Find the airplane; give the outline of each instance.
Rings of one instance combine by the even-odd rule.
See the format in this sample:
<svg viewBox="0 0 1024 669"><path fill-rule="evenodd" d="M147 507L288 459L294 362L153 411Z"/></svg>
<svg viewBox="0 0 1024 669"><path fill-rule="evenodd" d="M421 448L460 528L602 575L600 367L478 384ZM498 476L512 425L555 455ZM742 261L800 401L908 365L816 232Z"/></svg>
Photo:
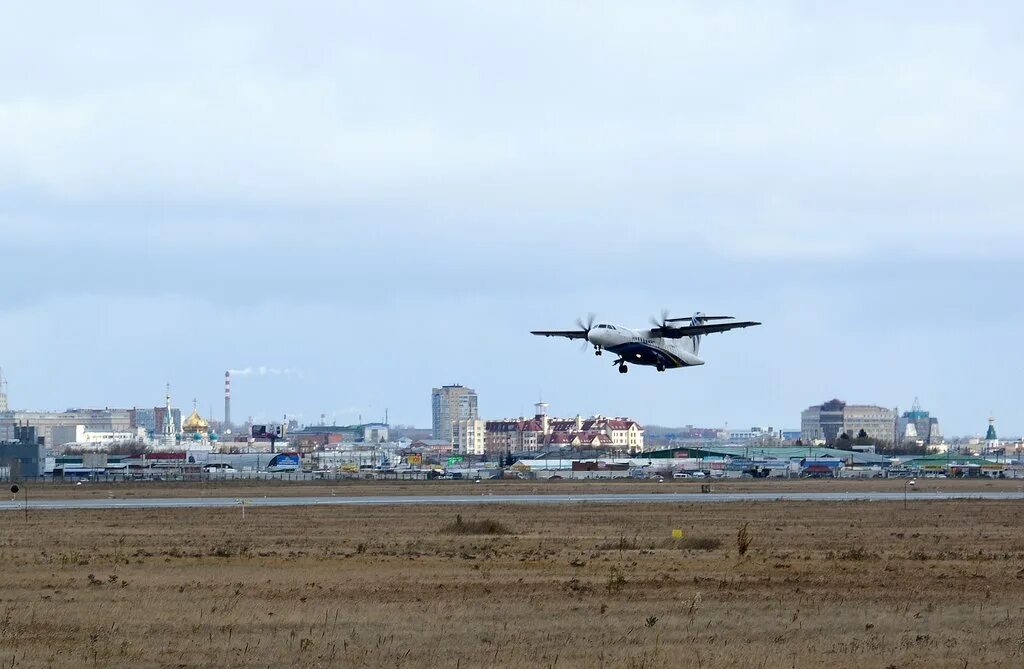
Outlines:
<svg viewBox="0 0 1024 669"><path fill-rule="evenodd" d="M702 336L734 329L756 326L762 323L751 321L738 321L726 316L708 316L700 312L685 318L669 318L667 312L663 312L660 322L652 318L652 329L632 329L606 323L595 323L593 314L589 315L587 323L577 318L578 330L544 331L530 331L533 335L584 340L593 346L595 355L600 356L605 349L619 356L614 362L620 373L628 372L628 364L654 366L660 372L670 369L704 365L704 361L697 357ZM712 321L731 321L722 323L712 323Z"/></svg>

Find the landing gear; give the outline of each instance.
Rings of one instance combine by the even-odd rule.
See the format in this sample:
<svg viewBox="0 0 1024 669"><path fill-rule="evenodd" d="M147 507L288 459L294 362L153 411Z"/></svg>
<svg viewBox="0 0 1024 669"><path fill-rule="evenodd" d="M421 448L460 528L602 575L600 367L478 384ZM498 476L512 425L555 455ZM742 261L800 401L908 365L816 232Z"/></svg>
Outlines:
<svg viewBox="0 0 1024 669"><path fill-rule="evenodd" d="M600 346L599 346L594 345L594 352L595 356L601 356L602 354L602 350Z"/></svg>
<svg viewBox="0 0 1024 669"><path fill-rule="evenodd" d="M627 373L628 372L628 368L626 364L625 363L621 363L618 368L618 371L623 374Z"/></svg>
<svg viewBox="0 0 1024 669"><path fill-rule="evenodd" d="M658 364L656 367L657 371L660 372L664 372L666 368L665 367L663 364Z"/></svg>

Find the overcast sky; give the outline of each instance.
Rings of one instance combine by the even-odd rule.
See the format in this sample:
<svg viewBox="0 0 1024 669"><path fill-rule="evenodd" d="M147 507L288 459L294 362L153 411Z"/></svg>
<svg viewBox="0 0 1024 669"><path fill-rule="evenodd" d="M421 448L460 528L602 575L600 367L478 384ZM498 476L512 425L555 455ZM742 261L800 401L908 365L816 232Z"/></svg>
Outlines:
<svg viewBox="0 0 1024 669"><path fill-rule="evenodd" d="M13 408L157 405L168 381L181 407L195 397L221 417L223 370L252 368L234 379L234 418L294 415L303 421L375 419L429 426L431 386L459 382L477 389L485 418L526 414L541 396L556 414L629 414L644 423L798 427L801 409L831 398L907 409L916 395L949 434L982 434L992 412L1001 434L1023 433L1021 336L1024 275L1024 11L1018 3L837 3L519 2L502 3L8 2L0 10L0 267L0 356ZM637 367L624 376L572 342L530 337L529 329L569 327L589 311L614 324L642 326L664 307L681 316L700 310L764 321L763 327L709 337L701 347L707 366L665 373Z"/></svg>

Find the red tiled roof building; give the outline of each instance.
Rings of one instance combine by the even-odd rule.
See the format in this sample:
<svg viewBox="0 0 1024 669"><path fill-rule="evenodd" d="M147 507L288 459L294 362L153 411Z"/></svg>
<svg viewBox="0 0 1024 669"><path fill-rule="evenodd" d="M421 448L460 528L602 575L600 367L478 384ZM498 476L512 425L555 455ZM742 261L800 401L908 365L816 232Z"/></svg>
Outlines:
<svg viewBox="0 0 1024 669"><path fill-rule="evenodd" d="M619 417L611 418L598 415L587 419L577 416L573 419L552 419L547 416L545 403L536 403L536 415L532 418L491 421L486 422L485 444L488 453L514 453L555 448L581 447L633 453L643 451L643 429L636 421Z"/></svg>

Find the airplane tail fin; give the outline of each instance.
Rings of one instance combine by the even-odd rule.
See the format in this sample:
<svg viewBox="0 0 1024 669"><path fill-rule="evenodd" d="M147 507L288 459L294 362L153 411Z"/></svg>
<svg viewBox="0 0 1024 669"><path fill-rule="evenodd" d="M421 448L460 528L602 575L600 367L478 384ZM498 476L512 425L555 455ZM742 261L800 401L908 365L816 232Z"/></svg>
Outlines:
<svg viewBox="0 0 1024 669"><path fill-rule="evenodd" d="M698 356L702 335L692 335L690 339L693 354ZM691 319L691 325L696 326L703 325L707 320L703 312L696 312Z"/></svg>

